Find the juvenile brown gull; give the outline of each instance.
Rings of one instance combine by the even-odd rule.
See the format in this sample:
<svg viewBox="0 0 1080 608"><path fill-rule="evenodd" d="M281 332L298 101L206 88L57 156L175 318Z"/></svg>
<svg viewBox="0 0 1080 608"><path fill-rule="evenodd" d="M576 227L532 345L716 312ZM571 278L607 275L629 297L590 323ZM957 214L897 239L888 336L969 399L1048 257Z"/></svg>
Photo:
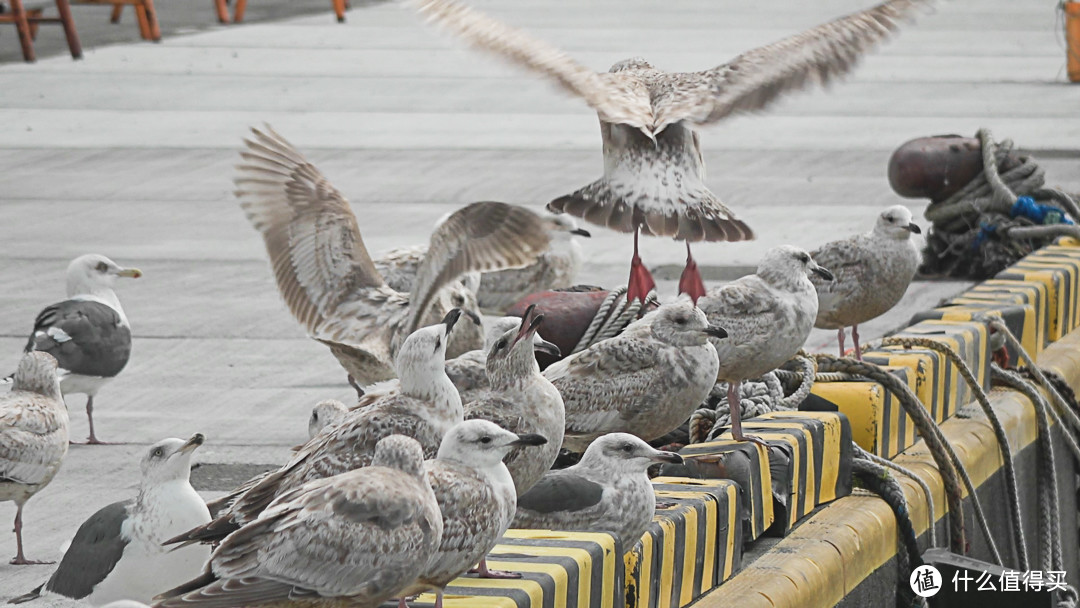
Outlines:
<svg viewBox="0 0 1080 608"><path fill-rule="evenodd" d="M464 287L471 289L480 308L488 314L502 314L527 295L541 291L571 287L584 261L584 254L577 236L589 237L591 233L579 227L573 217L565 214L545 214L542 218L551 238L548 248L537 258L536 262L522 268L503 270L483 273L476 284L471 279L464 282ZM400 291L411 290L417 269L428 249L422 245L391 250L375 260L376 267L385 278L388 285ZM461 294L459 306L464 306L468 296Z"/></svg>
<svg viewBox="0 0 1080 608"><path fill-rule="evenodd" d="M626 433L611 433L598 438L588 447L579 463L571 467L550 472L528 492L519 497L513 527L520 528L599 532L606 531L614 534L621 540L624 551L629 551L645 531L655 512L655 494L646 469L658 462L682 464L682 459L678 454L656 450L637 437Z"/></svg>
<svg viewBox="0 0 1080 608"><path fill-rule="evenodd" d="M545 318L540 314L536 314L534 307L530 307L522 318L519 327L502 334L489 351L486 362L490 388L464 406L465 418L490 420L507 430L519 434L540 434L548 440L547 444L538 449L513 448L505 460L519 495L533 486L552 465L557 457L564 433L565 413L563 400L558 389L541 374L534 353L533 338Z"/></svg>
<svg viewBox="0 0 1080 608"><path fill-rule="evenodd" d="M132 344L130 325L112 285L118 277L139 278L142 273L138 269L121 267L106 257L95 254L87 254L74 259L67 268L67 299L46 307L38 315L24 351L44 351L56 358L61 372L61 390L64 395L80 393L87 395L86 408L89 430L88 444L101 444L95 433L93 418L94 399L98 391L121 372L129 360Z"/></svg>
<svg viewBox="0 0 1080 608"><path fill-rule="evenodd" d="M212 522L170 539L168 543L210 542L219 540L239 527L254 520L273 500L309 481L332 476L369 465L378 442L391 434L406 435L418 441L427 457L434 457L445 433L463 420L463 410L459 394L445 373L443 360L448 336L460 316L459 309L452 309L443 323L418 330L408 337L398 352L396 363L401 382L401 391L379 398L374 398L351 411L333 427L323 431L298 450L285 466L257 480L253 480L211 505L217 516Z"/></svg>
<svg viewBox="0 0 1080 608"><path fill-rule="evenodd" d="M25 503L49 483L57 473L68 450L68 414L60 392L56 359L48 353L33 351L23 355L15 372L11 392L0 396L0 502L14 501L17 509L14 525L18 554L9 562L15 565L46 563L27 560L24 554L22 532L22 514Z"/></svg>
<svg viewBox="0 0 1080 608"><path fill-rule="evenodd" d="M719 363L710 336L720 343L727 334L722 323L712 323L687 297L666 304L627 327L623 332L553 364L544 371L544 376L553 382L563 396L566 412L566 429L563 446L579 453L597 437L612 432L627 432L646 440L662 436L684 423L706 397L716 380Z"/></svg>
<svg viewBox="0 0 1080 608"><path fill-rule="evenodd" d="M341 421L348 412L348 408L340 401L332 399L328 399L319 402L313 408L308 424L309 439L313 438L321 432L324 428L331 427Z"/></svg>
<svg viewBox="0 0 1080 608"><path fill-rule="evenodd" d="M544 445L547 439L537 434L514 434L487 420L468 420L452 428L444 438L436 459L425 462L426 475L435 493L443 519L443 533L440 545L416 581L402 596L433 590L436 594L435 608L442 608L443 588L482 559L496 544L511 523L516 507L516 493L513 481L503 459L511 450L521 447ZM404 596L399 603L402 608L407 607Z"/></svg>
<svg viewBox="0 0 1080 608"><path fill-rule="evenodd" d="M311 337L328 345L350 376L362 386L393 377L393 360L403 340L419 327L435 322L451 307L439 297L443 287L467 272L519 267L532 263L547 247L549 238L535 212L498 202L475 202L451 214L432 234L427 255L419 267L413 289L406 294L388 287L366 251L357 221L346 200L307 159L279 135L268 129L265 133L256 129L241 153L244 162L238 166L236 195L251 224L262 234L281 295L296 319L305 327ZM481 335L477 332L475 343L460 345L460 353L480 347Z"/></svg>
<svg viewBox="0 0 1080 608"><path fill-rule="evenodd" d="M670 237L687 242L687 263L679 288L696 300L706 291L689 250L690 241L739 241L753 238L753 233L705 186L704 163L696 127L713 123L733 114L762 110L786 93L817 83L825 83L852 70L861 55L897 28L899 22L927 0L891 0L739 55L728 63L701 72L663 72L639 57L618 62L606 73L595 72L554 47L453 0L414 0L420 12L477 48L493 53L556 81L565 91L580 97L599 114L603 142L604 178L549 203L551 211L564 212L615 230L634 233L634 249L627 297L644 299L655 284L637 254L637 233Z"/></svg>
<svg viewBox="0 0 1080 608"><path fill-rule="evenodd" d="M443 525L435 495L424 474L423 451L414 439L395 434L379 441L371 466L312 481L281 495L257 519L230 535L213 554L204 575L159 596L158 607L202 606L209 608L223 608L288 602L303 605L373 607L398 594L419 575L440 543Z"/></svg>
<svg viewBox="0 0 1080 608"><path fill-rule="evenodd" d="M740 441L750 439L742 433L739 405L739 386L742 381L762 376L792 358L804 344L813 326L818 310L817 294L807 275L812 273L830 282L833 278L830 272L816 263L806 251L789 244L769 250L759 265L756 274L746 276L709 291L698 303L710 321L727 329L728 339L714 341L720 363L716 380L728 383L732 438Z"/></svg>
<svg viewBox="0 0 1080 608"><path fill-rule="evenodd" d="M831 270L836 281L824 281L812 276L811 280L818 292L818 312L814 327L838 330L840 356L844 357L845 327L851 326L856 357L861 360L861 351L857 326L881 315L893 308L902 298L915 274L921 260L920 250L910 235L922 233L919 226L913 223L911 211L902 205L894 205L882 212L870 232L828 243L811 253L814 260Z"/></svg>
<svg viewBox="0 0 1080 608"><path fill-rule="evenodd" d="M86 601L95 607L121 600L149 602L155 594L172 588L201 574L210 554L210 548L200 545L184 547L174 551L161 545L163 541L177 534L210 521L210 516L205 503L189 482L192 452L203 443L203 435L197 434L188 440L169 438L152 445L141 460L142 477L137 498L109 504L95 513L81 525L55 572L46 583L28 594L10 602L21 603L42 596L58 595Z"/></svg>

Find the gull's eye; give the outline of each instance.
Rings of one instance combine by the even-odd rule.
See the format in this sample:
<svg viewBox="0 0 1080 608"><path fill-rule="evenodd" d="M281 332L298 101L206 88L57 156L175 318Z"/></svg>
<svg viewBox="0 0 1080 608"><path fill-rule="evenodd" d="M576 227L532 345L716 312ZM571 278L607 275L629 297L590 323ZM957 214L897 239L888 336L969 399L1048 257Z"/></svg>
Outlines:
<svg viewBox="0 0 1080 608"><path fill-rule="evenodd" d="M436 349L441 347L442 343L442 339L441 338L437 338L435 345L435 347Z"/></svg>
<svg viewBox="0 0 1080 608"><path fill-rule="evenodd" d="M507 347L507 343L506 339L501 339L496 345L496 350L501 350Z"/></svg>
<svg viewBox="0 0 1080 608"><path fill-rule="evenodd" d="M452 302L455 307L461 307L465 305L465 300L463 296L459 295L454 295L452 298Z"/></svg>
<svg viewBox="0 0 1080 608"><path fill-rule="evenodd" d="M492 442L492 438L489 436L485 436L480 439L481 444L489 444Z"/></svg>
<svg viewBox="0 0 1080 608"><path fill-rule="evenodd" d="M163 448L159 447L157 447L151 452L151 456L154 458L160 458L162 457L164 453Z"/></svg>
<svg viewBox="0 0 1080 608"><path fill-rule="evenodd" d="M108 265L104 262L99 262L95 267L96 271L104 273L108 270Z"/></svg>
<svg viewBox="0 0 1080 608"><path fill-rule="evenodd" d="M798 258L802 263L807 264L810 262L810 256L806 253L801 253L798 257Z"/></svg>
<svg viewBox="0 0 1080 608"><path fill-rule="evenodd" d="M622 451L629 453L633 451L633 447L631 444L627 443L622 446Z"/></svg>
<svg viewBox="0 0 1080 608"><path fill-rule="evenodd" d="M676 323L681 325L686 323L687 319L686 317L677 317L675 320Z"/></svg>

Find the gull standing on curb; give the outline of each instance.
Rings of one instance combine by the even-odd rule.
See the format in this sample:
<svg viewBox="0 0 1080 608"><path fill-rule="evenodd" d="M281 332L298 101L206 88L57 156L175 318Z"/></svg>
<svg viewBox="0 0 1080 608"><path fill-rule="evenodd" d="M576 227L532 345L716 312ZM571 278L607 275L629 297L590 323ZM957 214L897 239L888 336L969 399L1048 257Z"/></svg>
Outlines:
<svg viewBox="0 0 1080 608"><path fill-rule="evenodd" d="M544 376L553 382L563 396L566 412L566 431L562 446L577 452L583 451L596 437L613 432L631 433L647 441L662 436L684 423L706 397L716 381L719 363L713 342L722 343L728 334L722 323L710 324L710 319L687 298L680 297L676 302L666 304L630 325L620 334L594 344L587 349L554 363L544 371Z"/></svg>
<svg viewBox="0 0 1080 608"><path fill-rule="evenodd" d="M656 450L637 437L624 433L612 433L596 439L588 448L578 463L568 468L550 472L528 492L518 498L517 511L513 524L515 528L523 528L597 532L608 531L620 538L624 552L629 551L645 531L655 512L655 494L646 471L654 463L682 463L683 459L678 454Z"/></svg>
<svg viewBox="0 0 1080 608"><path fill-rule="evenodd" d="M818 293L818 311L814 327L838 330L839 353L843 358L845 349L845 328L851 326L856 357L861 361L862 355L857 326L888 312L900 301L914 277L921 260L920 252L911 235L921 233L919 226L912 222L911 210L901 205L894 205L882 212L870 232L827 243L810 254L815 261L830 269L835 276L835 281L826 281L814 276L810 278Z"/></svg>
<svg viewBox="0 0 1080 608"><path fill-rule="evenodd" d="M807 275L812 273L827 281L834 280L831 272L817 264L805 250L785 244L766 253L755 274L746 276L709 291L698 303L710 321L728 329L728 339L714 341L720 363L716 380L727 382L732 436L737 441L752 439L742 433L739 404L739 385L742 381L758 377L775 369L793 357L803 346L813 326L818 310L817 292Z"/></svg>

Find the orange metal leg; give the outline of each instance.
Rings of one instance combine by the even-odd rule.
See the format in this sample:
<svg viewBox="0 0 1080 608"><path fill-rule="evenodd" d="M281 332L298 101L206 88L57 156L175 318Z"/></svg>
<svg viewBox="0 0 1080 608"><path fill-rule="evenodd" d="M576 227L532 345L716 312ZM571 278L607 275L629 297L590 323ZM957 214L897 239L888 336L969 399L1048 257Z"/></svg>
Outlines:
<svg viewBox="0 0 1080 608"><path fill-rule="evenodd" d="M333 6L339 22L345 22L346 0L333 0Z"/></svg>
<svg viewBox="0 0 1080 608"><path fill-rule="evenodd" d="M70 6L69 0L56 0L56 4L60 20L64 30L70 53L74 59L78 59L82 58L82 53L81 44L77 32Z"/></svg>
<svg viewBox="0 0 1080 608"><path fill-rule="evenodd" d="M120 22L124 5L120 4L115 4L112 9L110 20L111 23L116 24Z"/></svg>
<svg viewBox="0 0 1080 608"><path fill-rule="evenodd" d="M30 25L27 18L27 14L23 6L22 0L11 0L12 15L15 23L25 62L34 62L36 58L33 46L33 41L30 30Z"/></svg>
<svg viewBox="0 0 1080 608"><path fill-rule="evenodd" d="M225 24L229 23L230 21L227 4L227 0L215 0L215 6L219 22Z"/></svg>
<svg viewBox="0 0 1080 608"><path fill-rule="evenodd" d="M161 32L154 5L153 0L143 0L143 3L149 28L150 38L152 41L157 42L161 40Z"/></svg>
<svg viewBox="0 0 1080 608"><path fill-rule="evenodd" d="M236 3L234 9L233 19L234 23L239 23L243 20L246 9L246 0L236 0Z"/></svg>
<svg viewBox="0 0 1080 608"><path fill-rule="evenodd" d="M145 40L150 40L150 30L148 18L144 5L140 4L133 5L134 6L141 37Z"/></svg>

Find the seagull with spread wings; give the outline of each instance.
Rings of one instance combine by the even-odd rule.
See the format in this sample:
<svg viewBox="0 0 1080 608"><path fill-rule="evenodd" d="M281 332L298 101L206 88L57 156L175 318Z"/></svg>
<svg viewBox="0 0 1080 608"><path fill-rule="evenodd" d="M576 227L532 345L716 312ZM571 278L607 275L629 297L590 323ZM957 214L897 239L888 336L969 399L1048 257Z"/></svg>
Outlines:
<svg viewBox="0 0 1080 608"><path fill-rule="evenodd" d="M550 237L538 214L521 207L498 202L475 202L451 214L434 232L410 293L397 292L386 284L364 246L357 219L344 196L312 164L285 139L267 127L266 132L256 129L241 153L244 162L238 166L235 193L251 224L262 233L281 295L296 319L305 327L311 337L328 345L353 380L363 385L394 378L393 358L404 339L419 327L436 323L452 307L438 298L441 290L463 274L527 266L548 249ZM481 347L482 333L477 333L477 342L462 348L461 353Z"/></svg>
<svg viewBox="0 0 1080 608"><path fill-rule="evenodd" d="M753 232L707 188L699 137L693 127L711 124L736 113L762 110L786 93L837 77L852 70L860 56L898 27L898 23L930 0L891 0L744 53L722 65L701 72L663 72L639 57L618 62L606 73L596 73L553 46L487 16L455 0L414 0L420 12L476 47L497 54L554 80L565 90L580 97L599 114L603 142L604 177L573 193L556 199L547 206L552 211L569 213L595 224L635 235L627 297L644 299L654 285L651 275L641 262L637 246L638 234L669 237L687 242L687 264L680 280L680 291L696 299L706 292L690 250L690 241L740 241L754 238Z"/></svg>

